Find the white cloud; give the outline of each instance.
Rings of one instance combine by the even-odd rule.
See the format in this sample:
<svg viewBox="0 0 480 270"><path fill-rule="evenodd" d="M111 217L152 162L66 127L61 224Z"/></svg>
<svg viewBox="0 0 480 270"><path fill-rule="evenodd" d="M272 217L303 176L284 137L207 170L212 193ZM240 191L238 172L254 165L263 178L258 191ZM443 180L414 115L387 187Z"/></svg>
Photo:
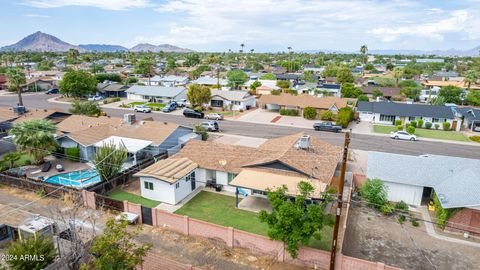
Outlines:
<svg viewBox="0 0 480 270"><path fill-rule="evenodd" d="M146 7L150 5L150 0L26 0L23 4L34 7L41 8L54 8L70 6L83 6L94 7L109 10L125 10L133 8L137 8Z"/></svg>
<svg viewBox="0 0 480 270"><path fill-rule="evenodd" d="M433 40L440 41L444 39L444 34L461 32L464 28L469 17L469 13L465 10L458 10L451 13L449 17L430 22L418 23L405 26L393 27L378 27L371 30L370 33L380 38L384 42L392 42L407 37L428 38Z"/></svg>
<svg viewBox="0 0 480 270"><path fill-rule="evenodd" d="M23 16L27 17L36 18L49 18L52 17L48 15L36 14L26 14Z"/></svg>

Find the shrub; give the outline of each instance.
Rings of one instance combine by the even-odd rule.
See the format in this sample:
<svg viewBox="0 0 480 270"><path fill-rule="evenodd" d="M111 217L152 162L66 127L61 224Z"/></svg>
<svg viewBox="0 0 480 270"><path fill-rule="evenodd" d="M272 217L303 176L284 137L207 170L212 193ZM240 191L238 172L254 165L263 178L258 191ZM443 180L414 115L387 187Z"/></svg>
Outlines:
<svg viewBox="0 0 480 270"><path fill-rule="evenodd" d="M435 209L435 215L437 219L437 223L438 227L443 229L447 223L449 218L461 208L457 208L445 209L443 208L437 195L434 192L433 198L433 202Z"/></svg>
<svg viewBox="0 0 480 270"><path fill-rule="evenodd" d="M410 126L412 126L416 128L417 126L417 122L415 121L411 121L410 124Z"/></svg>
<svg viewBox="0 0 480 270"><path fill-rule="evenodd" d="M396 120L395 121L395 125L397 126L402 125L402 121L398 119Z"/></svg>
<svg viewBox="0 0 480 270"><path fill-rule="evenodd" d="M419 226L419 223L416 218L412 218L410 219L412 226L417 227Z"/></svg>
<svg viewBox="0 0 480 270"><path fill-rule="evenodd" d="M198 106L193 109L200 112L204 111L202 110L204 109L200 106Z"/></svg>
<svg viewBox="0 0 480 270"><path fill-rule="evenodd" d="M480 136L474 135L469 137L472 141L479 142L480 144Z"/></svg>
<svg viewBox="0 0 480 270"><path fill-rule="evenodd" d="M202 125L199 124L195 126L195 133L199 135L201 135L201 137L202 141L206 141L208 139L209 135L207 131Z"/></svg>
<svg viewBox="0 0 480 270"><path fill-rule="evenodd" d="M435 123L434 126L435 129L438 130L440 126L438 123Z"/></svg>
<svg viewBox="0 0 480 270"><path fill-rule="evenodd" d="M360 189L361 196L365 198L370 205L371 206L380 210L382 209L382 207L388 204L387 196L388 194L387 188L381 179L368 179L362 186Z"/></svg>
<svg viewBox="0 0 480 270"><path fill-rule="evenodd" d="M408 206L403 200L401 201L396 203L395 205L395 209L401 211L408 211Z"/></svg>
<svg viewBox="0 0 480 270"><path fill-rule="evenodd" d="M99 115L101 111L99 104L93 101L86 101L82 102L78 101L74 101L71 108L70 109L70 113L78 115L82 115L91 116Z"/></svg>
<svg viewBox="0 0 480 270"><path fill-rule="evenodd" d="M336 121L338 125L340 125L344 128L346 128L351 121L352 121L354 116L353 109L349 107L344 107L339 110Z"/></svg>
<svg viewBox="0 0 480 270"><path fill-rule="evenodd" d="M413 126L408 126L406 130L409 134L414 134L415 132L415 127Z"/></svg>
<svg viewBox="0 0 480 270"><path fill-rule="evenodd" d="M394 206L390 203L388 202L380 208L381 212L385 214L385 215L389 215L393 213L394 209Z"/></svg>
<svg viewBox="0 0 480 270"><path fill-rule="evenodd" d="M311 107L306 107L305 109L304 107L303 113L303 117L307 119L312 120L316 118L317 113L315 108Z"/></svg>
<svg viewBox="0 0 480 270"><path fill-rule="evenodd" d="M406 220L406 217L403 215L399 215L397 219L398 223L401 224Z"/></svg>
<svg viewBox="0 0 480 270"><path fill-rule="evenodd" d="M333 112L329 111L322 111L320 114L320 119L323 120L332 120L334 119L334 115Z"/></svg>
<svg viewBox="0 0 480 270"><path fill-rule="evenodd" d="M360 95L357 97L358 101L369 101L369 98L365 95Z"/></svg>
<svg viewBox="0 0 480 270"><path fill-rule="evenodd" d="M113 99L112 97L112 102L118 102L122 99L119 97L114 97Z"/></svg>
<svg viewBox="0 0 480 270"><path fill-rule="evenodd" d="M280 112L279 110L280 115L291 116L297 116L299 115L299 111L294 109L280 109Z"/></svg>
<svg viewBox="0 0 480 270"><path fill-rule="evenodd" d="M271 93L273 95L280 95L281 94L281 90L271 90L270 94Z"/></svg>
<svg viewBox="0 0 480 270"><path fill-rule="evenodd" d="M418 122L417 126L418 128L422 128L424 123L423 119L419 119Z"/></svg>
<svg viewBox="0 0 480 270"><path fill-rule="evenodd" d="M447 131L450 130L450 123L448 122L443 122L442 124L443 130Z"/></svg>
<svg viewBox="0 0 480 270"><path fill-rule="evenodd" d="M74 148L65 148L65 154L67 159L73 161L79 161L80 157L80 149L76 147L72 147Z"/></svg>
<svg viewBox="0 0 480 270"><path fill-rule="evenodd" d="M430 129L432 127L432 123L430 122L426 122L425 124L425 128L428 129Z"/></svg>
<svg viewBox="0 0 480 270"><path fill-rule="evenodd" d="M402 125L397 125L397 129L398 131L402 131L404 129Z"/></svg>

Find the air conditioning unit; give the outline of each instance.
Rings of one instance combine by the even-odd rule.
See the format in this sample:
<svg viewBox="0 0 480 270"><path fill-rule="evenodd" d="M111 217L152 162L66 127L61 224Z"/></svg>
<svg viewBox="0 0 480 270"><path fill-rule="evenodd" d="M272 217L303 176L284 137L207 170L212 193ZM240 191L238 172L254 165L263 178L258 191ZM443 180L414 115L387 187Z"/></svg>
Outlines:
<svg viewBox="0 0 480 270"><path fill-rule="evenodd" d="M124 114L123 122L131 125L132 124L136 121L135 114Z"/></svg>
<svg viewBox="0 0 480 270"><path fill-rule="evenodd" d="M23 113L27 112L26 108L25 106L17 105L15 106L13 106L13 112L20 115L21 114L25 114Z"/></svg>
<svg viewBox="0 0 480 270"><path fill-rule="evenodd" d="M298 147L301 149L309 149L310 145L310 135L303 135L298 142Z"/></svg>

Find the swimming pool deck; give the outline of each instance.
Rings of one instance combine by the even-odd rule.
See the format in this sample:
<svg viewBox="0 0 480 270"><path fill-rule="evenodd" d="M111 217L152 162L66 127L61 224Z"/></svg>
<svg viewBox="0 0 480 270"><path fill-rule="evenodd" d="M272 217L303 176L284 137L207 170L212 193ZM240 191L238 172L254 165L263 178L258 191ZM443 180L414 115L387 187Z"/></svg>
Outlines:
<svg viewBox="0 0 480 270"><path fill-rule="evenodd" d="M70 161L65 159L58 159L54 157L49 157L44 160L52 162L52 166L48 172L41 172L42 166L44 165L35 166L31 166L26 170L26 174L28 178L34 179L38 179L38 177L42 177L45 179L51 176L62 173L67 173L75 171L82 170L91 169L91 167L85 163L75 162ZM61 164L65 170L59 173L56 169L56 164Z"/></svg>

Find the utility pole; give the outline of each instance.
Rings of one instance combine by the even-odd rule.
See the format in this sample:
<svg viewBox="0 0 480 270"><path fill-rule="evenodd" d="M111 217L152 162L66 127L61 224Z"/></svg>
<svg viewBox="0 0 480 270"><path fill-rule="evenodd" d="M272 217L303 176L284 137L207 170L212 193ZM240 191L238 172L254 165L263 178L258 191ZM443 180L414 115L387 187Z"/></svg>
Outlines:
<svg viewBox="0 0 480 270"><path fill-rule="evenodd" d="M337 195L337 203L335 220L331 251L330 270L334 270L335 266L336 253L337 249L337 243L339 227L341 212L343 205L343 196L345 177L347 160L348 158L348 152L350 140L350 132L346 132L344 142L343 155L341 169L341 173L339 181L339 187Z"/></svg>

